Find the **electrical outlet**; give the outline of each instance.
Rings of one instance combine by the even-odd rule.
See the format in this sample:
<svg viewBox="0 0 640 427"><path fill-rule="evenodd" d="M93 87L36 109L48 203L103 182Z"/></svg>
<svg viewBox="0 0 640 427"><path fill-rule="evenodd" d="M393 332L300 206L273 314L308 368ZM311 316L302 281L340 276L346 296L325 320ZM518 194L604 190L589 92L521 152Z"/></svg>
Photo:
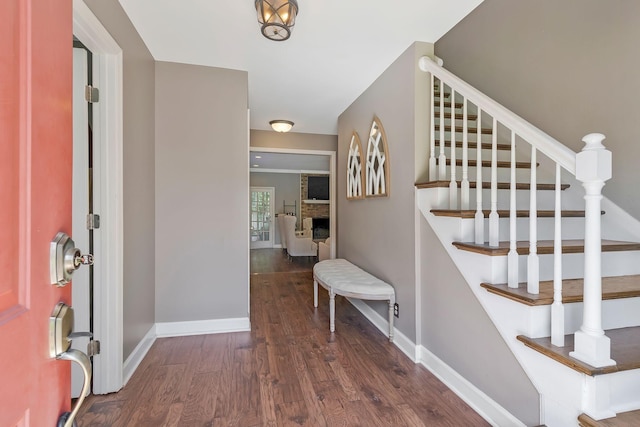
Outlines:
<svg viewBox="0 0 640 427"><path fill-rule="evenodd" d="M396 303L394 305L394 316L398 318L399 318L399 305L400 304Z"/></svg>

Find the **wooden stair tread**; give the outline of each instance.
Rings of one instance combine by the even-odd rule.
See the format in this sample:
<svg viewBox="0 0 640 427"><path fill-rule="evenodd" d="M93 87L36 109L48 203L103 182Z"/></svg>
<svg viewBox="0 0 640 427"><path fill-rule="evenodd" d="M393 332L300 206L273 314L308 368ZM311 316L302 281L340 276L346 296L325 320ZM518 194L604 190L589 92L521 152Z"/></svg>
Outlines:
<svg viewBox="0 0 640 427"><path fill-rule="evenodd" d="M496 284L482 283L481 287L492 293L529 306L534 306L551 305L553 302L553 280L541 281L539 284L539 294L531 294L527 292L527 283L519 283L518 288L509 288L507 284ZM602 299L605 300L638 297L640 297L640 275L627 275L629 276L606 277L602 277ZM577 279L566 279L562 281L562 303L568 303L583 302L583 278Z"/></svg>
<svg viewBox="0 0 640 427"><path fill-rule="evenodd" d="M550 337L538 338L533 339L522 335L518 335L517 339L529 347L579 372L592 376L624 371L640 368L640 331L640 327L627 327L629 328L612 329L604 332L610 338L611 344L611 358L616 361L616 365L596 368L572 357L568 354L574 350L574 334L565 335L565 347L559 347L552 345Z"/></svg>
<svg viewBox="0 0 640 427"><path fill-rule="evenodd" d="M440 180L438 181L433 181L415 184L416 188L420 189L431 188L449 188L450 180ZM555 184L548 184L538 183L536 187L538 191L545 190L555 190ZM516 190L529 190L531 187L529 183L516 183ZM509 182L497 182L497 189L510 189L511 187ZM491 189L491 183L483 180L482 185L482 189ZM568 184L562 184L560 189L565 190L571 186ZM476 188L476 182L470 181L470 188ZM458 187L461 185L461 181L457 181Z"/></svg>
<svg viewBox="0 0 640 427"><path fill-rule="evenodd" d="M511 161L497 161L495 165L499 168L511 168ZM516 162L516 168L525 169L531 169L531 162ZM482 163L482 167L490 168L492 165L490 160L483 160ZM477 160L468 160L468 167L477 167ZM462 166L463 164L462 159L456 159L456 166ZM451 161L450 159L446 159L446 165L450 165ZM539 166L538 162L535 166Z"/></svg>
<svg viewBox="0 0 640 427"><path fill-rule="evenodd" d="M473 121L477 120L477 115L475 114L471 114L467 113L467 119L471 121ZM464 120L464 114L462 113L456 113L455 115L455 119L458 120ZM452 117L452 113L450 112L445 112L444 114L444 118L447 119L451 119ZM440 117L440 116L438 112L435 118L436 118L437 121Z"/></svg>
<svg viewBox="0 0 640 427"><path fill-rule="evenodd" d="M492 134L493 131L492 128L481 128L481 134ZM467 132L470 134L476 134L477 132L477 128L473 127L468 127ZM455 132L460 133L464 131L463 126L455 126ZM440 128L439 124L435 124L434 128L435 132L440 130ZM449 126L445 126L445 132L446 132L450 131L451 127Z"/></svg>
<svg viewBox="0 0 640 427"><path fill-rule="evenodd" d="M452 105L451 101L445 101L443 104L444 108L451 108L452 106ZM463 108L463 103L459 102L455 102L455 108ZM434 102L434 106L437 107L441 106L439 100L438 102Z"/></svg>
<svg viewBox="0 0 640 427"><path fill-rule="evenodd" d="M466 219L475 218L476 210L459 210L437 209L432 209L430 212L436 216L441 216L461 218ZM585 217L585 211L575 210L561 210L561 216L566 218L571 217ZM537 210L537 217L544 217L546 218L555 216L555 210ZM524 218L529 217L531 211L527 210L516 210L516 217ZM510 217L510 210L497 210L499 217ZM490 210L482 210L483 214L485 218L489 218ZM604 210L600 212L604 215Z"/></svg>
<svg viewBox="0 0 640 427"><path fill-rule="evenodd" d="M511 147L509 144L503 144L497 143L497 150L502 151L510 151ZM481 143L481 148L485 150L492 150L492 143L488 142ZM473 142L469 141L468 146L469 149L477 149L477 142ZM462 148L464 142L460 141L456 141L456 148ZM450 142L446 145L448 149L450 146Z"/></svg>
<svg viewBox="0 0 640 427"><path fill-rule="evenodd" d="M501 241L497 247L491 247L488 243L478 244L471 242L453 242L452 244L459 249L491 256L506 256L509 251L510 242L506 241ZM602 239L602 252L625 251L640 250L640 243L632 242L609 240ZM578 240L562 240L562 254L579 253L584 253L584 240L576 239ZM541 255L554 253L554 240L539 240L537 243L537 253ZM520 256L529 254L529 240L516 242L517 246L517 252Z"/></svg>
<svg viewBox="0 0 640 427"><path fill-rule="evenodd" d="M581 427L635 427L640 426L640 410L619 413L614 417L597 421L585 414L581 414L578 418Z"/></svg>

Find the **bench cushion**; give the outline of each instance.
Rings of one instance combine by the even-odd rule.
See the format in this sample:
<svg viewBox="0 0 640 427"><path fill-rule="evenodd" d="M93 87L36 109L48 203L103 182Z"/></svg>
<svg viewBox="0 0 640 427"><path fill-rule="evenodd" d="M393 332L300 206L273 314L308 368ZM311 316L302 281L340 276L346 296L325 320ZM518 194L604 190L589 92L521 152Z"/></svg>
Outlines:
<svg viewBox="0 0 640 427"><path fill-rule="evenodd" d="M364 294L373 297L387 297L395 294L392 286L368 273L344 259L331 259L316 263L313 270L315 278L331 288L340 295L340 291L356 294Z"/></svg>

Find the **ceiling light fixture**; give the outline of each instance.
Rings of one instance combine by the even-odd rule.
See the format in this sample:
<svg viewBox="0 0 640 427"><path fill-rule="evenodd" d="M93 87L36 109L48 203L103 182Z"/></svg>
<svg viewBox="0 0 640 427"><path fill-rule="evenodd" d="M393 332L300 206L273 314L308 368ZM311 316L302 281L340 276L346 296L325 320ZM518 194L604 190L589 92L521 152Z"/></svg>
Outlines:
<svg viewBox="0 0 640 427"><path fill-rule="evenodd" d="M295 24L296 17L298 12L298 5L296 0L255 0L255 5L258 21L261 26L261 32L268 39L276 41L282 41L286 40L290 37L292 29Z"/></svg>
<svg viewBox="0 0 640 427"><path fill-rule="evenodd" d="M268 123L271 125L272 129L278 132L286 132L290 131L294 124L292 121L284 120L273 120Z"/></svg>

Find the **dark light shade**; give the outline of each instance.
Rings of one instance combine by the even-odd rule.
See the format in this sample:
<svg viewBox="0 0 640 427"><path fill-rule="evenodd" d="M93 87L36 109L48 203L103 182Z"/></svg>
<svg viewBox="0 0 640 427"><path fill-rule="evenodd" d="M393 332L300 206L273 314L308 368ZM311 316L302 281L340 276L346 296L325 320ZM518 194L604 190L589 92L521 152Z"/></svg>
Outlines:
<svg viewBox="0 0 640 427"><path fill-rule="evenodd" d="M298 5L296 0L255 0L255 5L257 13L258 21L261 25L261 32L268 39L276 41L282 41L286 40L290 37L292 29L295 24L295 20L298 12Z"/></svg>

